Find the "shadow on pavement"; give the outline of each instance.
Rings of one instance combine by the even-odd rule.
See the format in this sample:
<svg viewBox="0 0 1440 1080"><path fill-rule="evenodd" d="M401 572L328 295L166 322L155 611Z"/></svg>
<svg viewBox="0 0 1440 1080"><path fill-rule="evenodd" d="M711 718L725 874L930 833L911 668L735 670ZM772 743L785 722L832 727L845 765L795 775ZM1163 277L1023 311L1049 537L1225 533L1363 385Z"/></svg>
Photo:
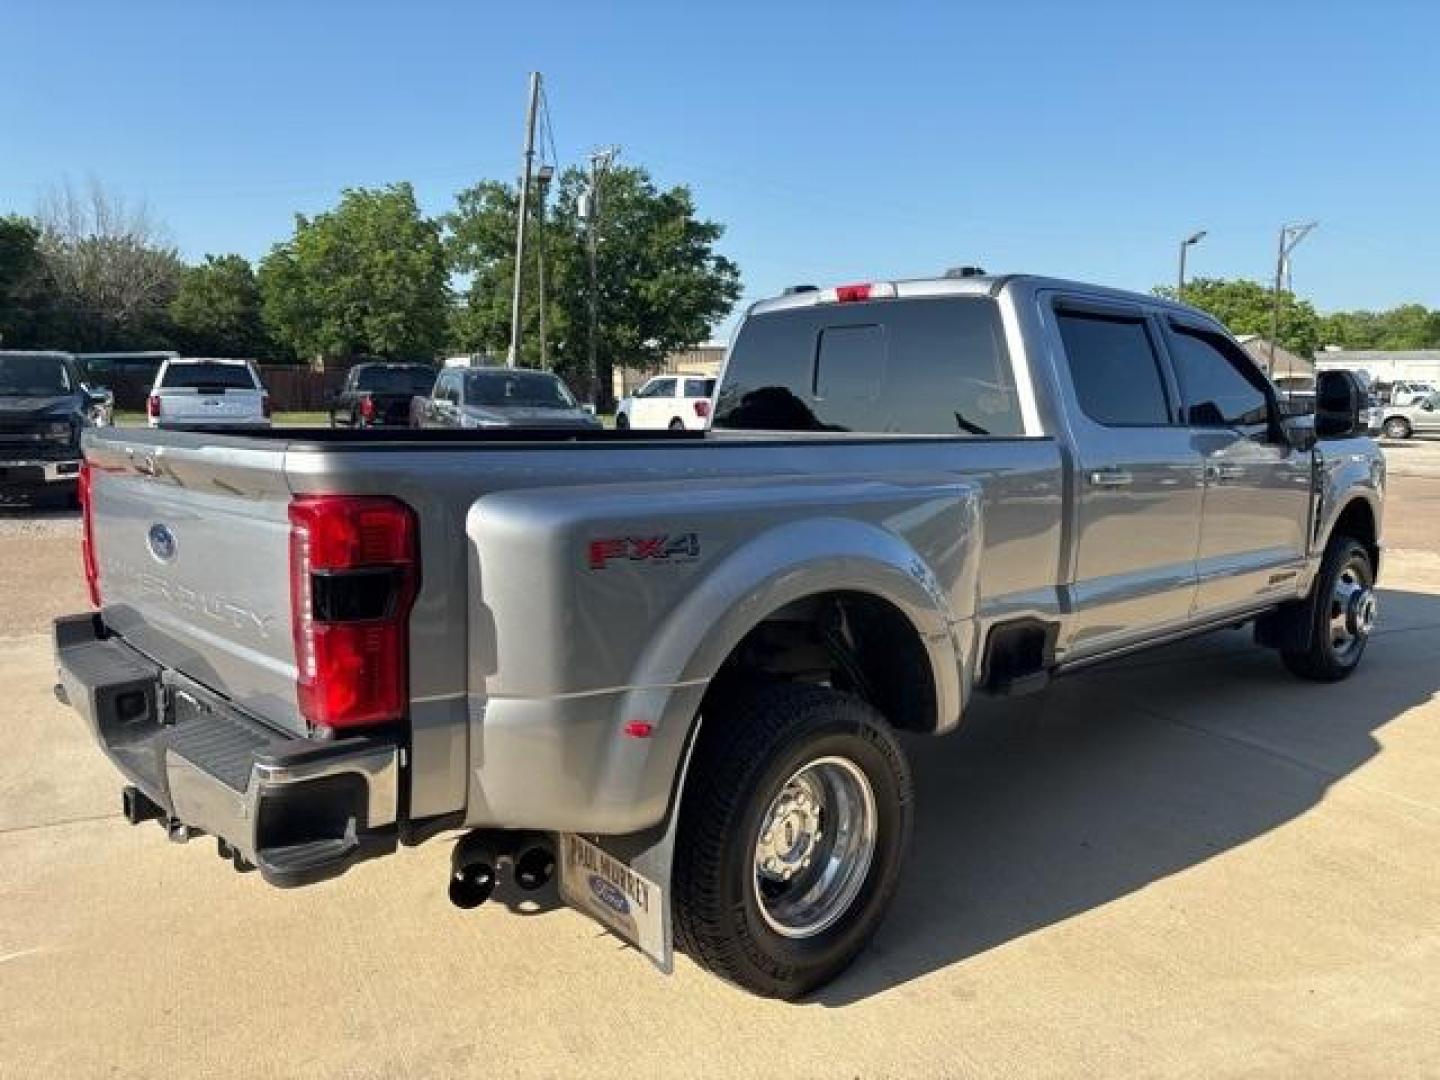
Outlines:
<svg viewBox="0 0 1440 1080"><path fill-rule="evenodd" d="M1342 684L1308 684L1289 675L1272 652L1252 646L1248 630L1224 632L1060 681L1044 694L1008 702L981 701L958 733L942 740L910 742L917 789L916 831L900 892L871 949L837 982L817 993L814 1001L831 1007L852 1004L1136 891L1281 826L1317 804L1331 785L1365 764L1380 748L1373 734L1394 718L1431 698L1440 686L1440 596L1382 589L1382 626L1356 675Z"/></svg>

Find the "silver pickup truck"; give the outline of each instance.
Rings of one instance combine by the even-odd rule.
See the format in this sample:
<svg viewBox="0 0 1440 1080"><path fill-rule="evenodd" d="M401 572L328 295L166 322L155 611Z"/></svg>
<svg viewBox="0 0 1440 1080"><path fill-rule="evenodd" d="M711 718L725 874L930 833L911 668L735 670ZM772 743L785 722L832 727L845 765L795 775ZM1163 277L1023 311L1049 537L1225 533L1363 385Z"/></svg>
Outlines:
<svg viewBox="0 0 1440 1080"><path fill-rule="evenodd" d="M1285 419L1269 382L1213 319L1162 299L1045 278L969 276L798 290L751 307L730 348L709 432L91 430L85 435L84 560L95 610L56 621L59 688L124 775L126 817L160 822L177 841L208 833L226 858L279 886L310 884L401 846L456 832L449 895L462 906L547 885L668 968L673 949L758 994L797 997L836 975L871 937L897 884L915 810L899 731L941 735L963 723L973 695L1033 692L1064 673L1193 634L1247 622L1294 674L1322 682L1347 677L1360 661L1375 619L1384 463L1373 442L1356 434L1362 393L1348 374L1323 375L1313 416Z"/></svg>

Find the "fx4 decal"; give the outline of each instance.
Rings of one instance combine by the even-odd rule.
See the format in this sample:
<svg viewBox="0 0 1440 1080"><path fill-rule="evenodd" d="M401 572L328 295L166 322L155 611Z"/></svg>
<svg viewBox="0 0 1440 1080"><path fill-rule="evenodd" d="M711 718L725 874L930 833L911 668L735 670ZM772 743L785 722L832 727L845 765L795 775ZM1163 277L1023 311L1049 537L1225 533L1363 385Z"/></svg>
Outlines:
<svg viewBox="0 0 1440 1080"><path fill-rule="evenodd" d="M593 570L604 570L612 561L677 563L698 560L700 549L698 534L693 532L666 535L613 537L590 540L588 548L588 565Z"/></svg>

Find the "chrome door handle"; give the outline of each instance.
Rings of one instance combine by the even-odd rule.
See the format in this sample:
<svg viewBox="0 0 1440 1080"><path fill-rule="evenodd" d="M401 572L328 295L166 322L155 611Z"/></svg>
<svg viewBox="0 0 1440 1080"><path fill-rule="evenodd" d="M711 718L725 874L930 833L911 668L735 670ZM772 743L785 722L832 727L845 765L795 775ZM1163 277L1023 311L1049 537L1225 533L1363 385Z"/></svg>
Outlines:
<svg viewBox="0 0 1440 1080"><path fill-rule="evenodd" d="M1217 482L1241 479L1245 474L1244 466L1235 465L1213 465L1211 469L1211 476Z"/></svg>
<svg viewBox="0 0 1440 1080"><path fill-rule="evenodd" d="M1126 471L1118 469L1109 468L1093 470L1089 474L1089 482L1092 486L1113 488L1128 486L1133 483L1133 475Z"/></svg>

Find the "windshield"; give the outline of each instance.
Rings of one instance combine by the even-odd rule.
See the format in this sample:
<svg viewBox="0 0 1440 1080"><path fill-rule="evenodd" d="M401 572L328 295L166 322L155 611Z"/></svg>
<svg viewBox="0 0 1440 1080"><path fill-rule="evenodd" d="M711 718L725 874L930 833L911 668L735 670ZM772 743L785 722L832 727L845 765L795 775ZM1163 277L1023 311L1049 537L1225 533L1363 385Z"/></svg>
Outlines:
<svg viewBox="0 0 1440 1080"><path fill-rule="evenodd" d="M71 389L70 379L64 362L56 356L0 356L0 394L18 396L51 396L69 393Z"/></svg>
<svg viewBox="0 0 1440 1080"><path fill-rule="evenodd" d="M556 376L544 372L517 372L472 373L466 377L466 403L471 406L486 408L501 408L574 409L578 406L566 387Z"/></svg>
<svg viewBox="0 0 1440 1080"><path fill-rule="evenodd" d="M161 384L161 388L226 389L255 390L256 386L248 368L242 364L202 362L198 363L171 364L164 374Z"/></svg>
<svg viewBox="0 0 1440 1080"><path fill-rule="evenodd" d="M365 368L358 373L356 388L363 391L416 395L428 395L434 383L437 373L429 367L394 367Z"/></svg>

